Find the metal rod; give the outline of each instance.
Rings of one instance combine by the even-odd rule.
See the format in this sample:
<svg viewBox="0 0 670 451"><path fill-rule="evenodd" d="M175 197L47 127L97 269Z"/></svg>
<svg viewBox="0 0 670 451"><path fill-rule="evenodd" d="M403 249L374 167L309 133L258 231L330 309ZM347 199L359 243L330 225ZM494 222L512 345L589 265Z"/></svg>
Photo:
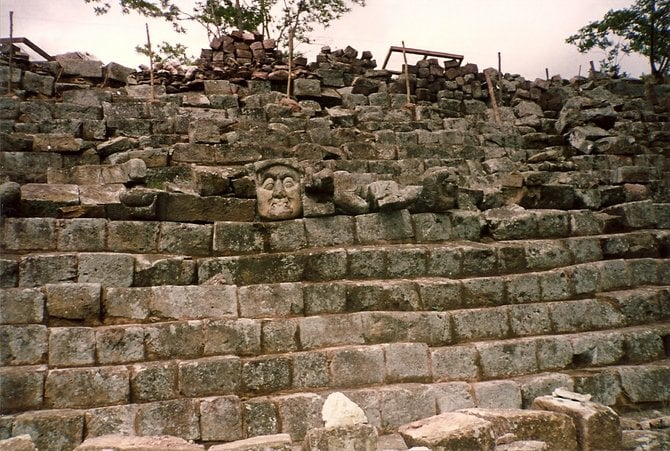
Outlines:
<svg viewBox="0 0 670 451"><path fill-rule="evenodd" d="M14 46L12 42L13 38L13 16L14 12L10 10L9 15L9 20L10 24L9 25L10 29L9 34L10 39L9 48L10 46L9 53L9 69L8 90L8 94L12 94L13 90L12 88L13 66L13 52Z"/></svg>
<svg viewBox="0 0 670 451"><path fill-rule="evenodd" d="M151 100L154 101L155 99L154 76L153 59L153 55L149 30L148 23L145 23L147 38L147 43L148 51L150 62L150 78L151 96Z"/></svg>

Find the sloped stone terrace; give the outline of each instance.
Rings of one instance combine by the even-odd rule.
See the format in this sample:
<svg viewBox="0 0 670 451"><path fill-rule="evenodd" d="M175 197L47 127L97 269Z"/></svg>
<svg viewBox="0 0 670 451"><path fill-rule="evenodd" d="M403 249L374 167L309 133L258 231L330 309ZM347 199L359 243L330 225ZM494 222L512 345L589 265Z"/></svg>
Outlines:
<svg viewBox="0 0 670 451"><path fill-rule="evenodd" d="M372 424L387 432L412 420L466 407L527 407L534 398L559 386L593 394L596 401L621 408L668 402L670 291L670 227L667 112L646 102L642 83L621 80L529 81L508 74L503 78L502 123L495 122L481 74L471 65L438 73L431 61L413 69L414 108L405 107L404 82L379 71L349 77L350 86L336 86L333 75L295 80L297 103L284 100L269 80L202 80L202 90L163 95L150 103L146 84L104 89L61 86L46 74L21 73L25 98L0 97L3 191L2 246L2 411L0 437L30 433L41 449L71 449L84 438L112 432L145 435L170 434L208 444L285 431L298 442L310 426L320 425L320 407L329 391L341 390L363 407ZM258 220L253 162L278 158L296 160L304 172L303 216L273 223ZM381 180L426 190L433 174L446 172L457 187L455 209L414 201L381 212L373 203L354 213L337 199L343 190ZM52 98L34 90L51 84Z"/></svg>

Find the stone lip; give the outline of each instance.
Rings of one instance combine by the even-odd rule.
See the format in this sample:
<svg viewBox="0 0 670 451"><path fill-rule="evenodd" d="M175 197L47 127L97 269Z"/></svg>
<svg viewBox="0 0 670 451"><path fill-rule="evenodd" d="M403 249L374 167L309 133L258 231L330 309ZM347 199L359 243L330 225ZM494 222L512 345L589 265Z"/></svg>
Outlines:
<svg viewBox="0 0 670 451"><path fill-rule="evenodd" d="M87 439L74 450L78 451L159 451L163 450L178 451L199 451L204 450L204 446L195 444L181 438L172 436L133 436L111 435L106 435Z"/></svg>

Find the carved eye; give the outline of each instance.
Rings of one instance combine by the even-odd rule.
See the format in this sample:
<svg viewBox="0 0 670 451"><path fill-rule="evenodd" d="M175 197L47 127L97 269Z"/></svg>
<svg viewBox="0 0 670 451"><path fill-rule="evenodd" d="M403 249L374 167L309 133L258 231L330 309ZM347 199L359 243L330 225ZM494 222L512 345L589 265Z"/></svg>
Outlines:
<svg viewBox="0 0 670 451"><path fill-rule="evenodd" d="M267 190L273 190L275 184L273 179L269 178L263 182L263 183L262 187Z"/></svg>
<svg viewBox="0 0 670 451"><path fill-rule="evenodd" d="M293 188L296 184L293 178L289 177L287 177L283 180L283 184L284 188Z"/></svg>

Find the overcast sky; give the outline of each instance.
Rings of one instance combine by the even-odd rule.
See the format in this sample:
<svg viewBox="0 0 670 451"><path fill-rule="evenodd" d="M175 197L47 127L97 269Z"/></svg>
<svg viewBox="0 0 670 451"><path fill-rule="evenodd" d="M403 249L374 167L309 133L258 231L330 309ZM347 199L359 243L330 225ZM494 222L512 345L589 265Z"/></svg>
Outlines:
<svg viewBox="0 0 670 451"><path fill-rule="evenodd" d="M544 78L546 67L551 75L558 74L566 78L577 75L581 67L581 74L586 74L590 60L599 61L604 56L600 52L584 55L579 54L574 46L565 43L565 38L590 21L600 19L606 11L631 5L634 0L367 0L367 7L358 7L325 30L317 30L311 35L315 44L298 47L313 61L323 44L335 49L350 45L360 51L371 50L380 68L390 47L405 41L406 46L465 55L464 62L476 63L480 69L498 66L498 52L501 52L503 72L518 73L529 79ZM108 15L95 16L91 5L81 0L0 0L0 35L9 36L9 11L14 11L14 37L26 37L52 55L73 51L87 51L106 63L114 61L134 68L146 62L146 58L134 52L135 46L146 42L145 18L136 14L121 15L117 0L108 0L114 7ZM188 25L187 35L177 35L167 23L154 20L149 22L152 44L164 41L186 44L190 54L197 57L209 43L203 28L195 23ZM647 61L643 57L632 56L621 59L621 66L631 77L650 72ZM186 7L194 1L180 0ZM393 59L396 66L401 62Z"/></svg>

